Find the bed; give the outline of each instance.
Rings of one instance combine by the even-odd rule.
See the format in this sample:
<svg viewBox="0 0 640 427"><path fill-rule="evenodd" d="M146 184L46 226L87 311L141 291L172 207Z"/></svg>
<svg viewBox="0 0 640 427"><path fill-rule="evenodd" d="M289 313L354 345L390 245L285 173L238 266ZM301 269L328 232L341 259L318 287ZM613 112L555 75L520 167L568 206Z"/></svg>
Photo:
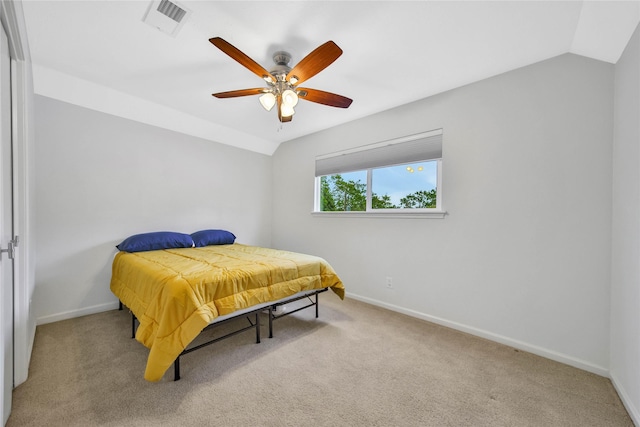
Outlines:
<svg viewBox="0 0 640 427"><path fill-rule="evenodd" d="M268 310L270 337L272 333L273 308L291 301L315 296L316 316L318 293L330 289L343 300L345 291L344 285L331 266L322 258L310 255L234 243L193 245L198 247L149 247L145 250L128 251L120 245L113 262L110 288L123 304L129 308L139 323L134 338L150 349L144 376L147 381L159 381L173 363L179 380L179 356L189 351L188 346L208 325L239 316L255 316L255 322L242 330L255 327L257 342L260 338L259 312Z"/></svg>

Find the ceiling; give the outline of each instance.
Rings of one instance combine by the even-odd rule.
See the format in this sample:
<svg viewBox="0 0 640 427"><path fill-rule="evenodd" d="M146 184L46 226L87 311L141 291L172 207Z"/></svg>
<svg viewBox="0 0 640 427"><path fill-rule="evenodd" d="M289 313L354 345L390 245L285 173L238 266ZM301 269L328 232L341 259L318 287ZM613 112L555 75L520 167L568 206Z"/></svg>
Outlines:
<svg viewBox="0 0 640 427"><path fill-rule="evenodd" d="M142 21L152 1L42 1L22 0L37 93L123 117L270 155L280 143L404 104L536 62L569 52L615 64L640 20L640 1L469 1L175 1L190 12L178 34L174 38ZM228 99L213 98L211 93L264 86L262 80L213 46L207 39L219 35L267 69L273 65L272 54L279 49L292 53L292 66L325 41L332 40L345 52L333 64L306 82L304 86L340 94L355 100L348 109L335 108L300 100L291 123L279 123L276 111L265 112L256 96Z"/></svg>

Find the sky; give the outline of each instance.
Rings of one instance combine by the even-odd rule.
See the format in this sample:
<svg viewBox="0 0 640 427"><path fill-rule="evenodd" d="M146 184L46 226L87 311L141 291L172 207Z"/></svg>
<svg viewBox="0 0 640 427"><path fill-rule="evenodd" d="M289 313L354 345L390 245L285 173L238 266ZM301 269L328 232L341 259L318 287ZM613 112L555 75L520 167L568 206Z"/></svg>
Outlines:
<svg viewBox="0 0 640 427"><path fill-rule="evenodd" d="M373 169L372 182L372 191L380 196L389 195L392 203L398 205L401 198L409 194L422 190L428 191L436 188L437 176L437 161L428 161L394 166L383 168ZM366 184L366 171L355 171L357 172L342 173L341 175L345 181L354 180ZM412 172L406 169L410 167L414 171Z"/></svg>

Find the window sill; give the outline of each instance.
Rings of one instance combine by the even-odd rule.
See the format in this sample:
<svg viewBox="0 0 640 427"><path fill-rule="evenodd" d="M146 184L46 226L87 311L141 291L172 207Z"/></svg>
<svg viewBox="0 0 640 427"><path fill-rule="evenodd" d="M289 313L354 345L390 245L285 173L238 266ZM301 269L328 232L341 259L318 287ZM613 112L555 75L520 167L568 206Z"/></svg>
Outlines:
<svg viewBox="0 0 640 427"><path fill-rule="evenodd" d="M311 213L312 216L321 217L347 217L370 218L423 218L442 219L447 215L447 211L435 210L382 210L380 211L364 211L314 212Z"/></svg>

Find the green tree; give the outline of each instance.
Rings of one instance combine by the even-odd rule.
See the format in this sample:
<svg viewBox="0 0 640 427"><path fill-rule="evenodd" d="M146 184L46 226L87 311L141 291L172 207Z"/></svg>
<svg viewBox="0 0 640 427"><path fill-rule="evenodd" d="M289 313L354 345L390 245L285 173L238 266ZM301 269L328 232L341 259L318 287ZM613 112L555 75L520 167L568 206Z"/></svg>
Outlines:
<svg viewBox="0 0 640 427"><path fill-rule="evenodd" d="M321 211L337 211L336 207L331 190L330 179L332 177L324 176L321 179L321 194L320 198L321 206Z"/></svg>
<svg viewBox="0 0 640 427"><path fill-rule="evenodd" d="M366 208L366 184L360 182L360 180L356 181L345 181L341 175L333 175L332 178L333 189L332 193L336 208L336 210L343 211L364 211Z"/></svg>
<svg viewBox="0 0 640 427"><path fill-rule="evenodd" d="M340 174L321 177L321 211L364 211L366 207L366 184L361 183L360 180L356 181L345 181Z"/></svg>
<svg viewBox="0 0 640 427"><path fill-rule="evenodd" d="M379 196L375 193L372 193L372 208L375 209L388 209L397 208L397 206L392 203L389 195L385 194L384 196Z"/></svg>
<svg viewBox="0 0 640 427"><path fill-rule="evenodd" d="M400 203L402 208L436 208L436 189L433 189L429 191L422 190L408 195L400 199Z"/></svg>
<svg viewBox="0 0 640 427"><path fill-rule="evenodd" d="M321 177L321 211L366 211L366 185L359 180L355 181L351 180L347 181L339 174L326 176ZM400 207L393 204L389 195L384 195L372 194L372 209L379 209L412 208L436 208L436 189L428 191L423 190L412 193L400 199Z"/></svg>

